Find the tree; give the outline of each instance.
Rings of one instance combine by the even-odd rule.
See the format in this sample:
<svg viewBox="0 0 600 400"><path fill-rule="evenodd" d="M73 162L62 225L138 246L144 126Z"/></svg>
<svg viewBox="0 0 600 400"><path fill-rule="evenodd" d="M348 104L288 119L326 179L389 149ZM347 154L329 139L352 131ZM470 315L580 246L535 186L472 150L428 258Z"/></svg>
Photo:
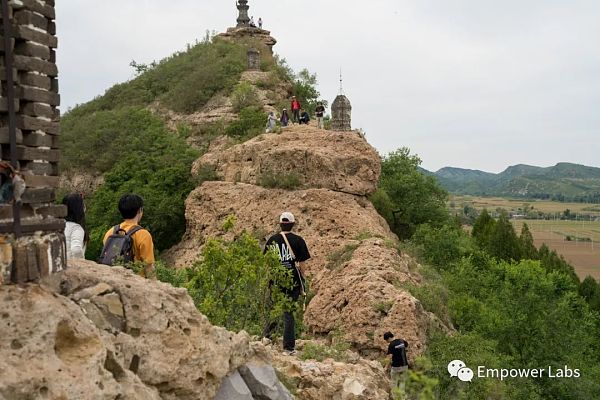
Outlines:
<svg viewBox="0 0 600 400"><path fill-rule="evenodd" d="M597 311L600 311L600 285L595 279L588 275L581 283L579 287L579 292L582 297L587 301L591 308Z"/></svg>
<svg viewBox="0 0 600 400"><path fill-rule="evenodd" d="M488 250L491 255L501 260L509 261L512 260L517 261L522 258L522 252L519 239L517 236L513 226L509 219L508 215L504 210L492 229L488 246Z"/></svg>
<svg viewBox="0 0 600 400"><path fill-rule="evenodd" d="M538 259L538 252L536 246L535 248L533 237L526 223L524 223L522 227L520 238L519 238L522 251L522 257L525 259L532 259L530 260Z"/></svg>
<svg viewBox="0 0 600 400"><path fill-rule="evenodd" d="M440 186L435 177L423 174L419 169L421 162L418 156L410 154L409 148L402 148L385 156L382 161L382 170L378 189L371 197L371 201L378 211L386 220L394 232L402 239L408 239L413 235L418 225L427 223L435 227L440 227L450 219L446 206L446 202L449 194Z"/></svg>
<svg viewBox="0 0 600 400"><path fill-rule="evenodd" d="M484 209L476 220L473 226L472 235L477 245L484 249L489 248L491 237L492 232L496 223L496 222L490 215L486 209Z"/></svg>

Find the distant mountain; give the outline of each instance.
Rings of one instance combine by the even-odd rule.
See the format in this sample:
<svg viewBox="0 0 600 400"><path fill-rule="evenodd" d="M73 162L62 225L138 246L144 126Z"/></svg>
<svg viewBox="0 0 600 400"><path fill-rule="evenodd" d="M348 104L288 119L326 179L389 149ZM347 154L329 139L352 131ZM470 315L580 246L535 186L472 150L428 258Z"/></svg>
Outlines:
<svg viewBox="0 0 600 400"><path fill-rule="evenodd" d="M545 168L521 164L509 167L503 172L496 174L476 170L448 167L443 168L431 174L437 177L441 185L446 188L449 192L457 194L503 196L577 201L600 202L600 168L591 167L572 163L559 163L554 166Z"/></svg>

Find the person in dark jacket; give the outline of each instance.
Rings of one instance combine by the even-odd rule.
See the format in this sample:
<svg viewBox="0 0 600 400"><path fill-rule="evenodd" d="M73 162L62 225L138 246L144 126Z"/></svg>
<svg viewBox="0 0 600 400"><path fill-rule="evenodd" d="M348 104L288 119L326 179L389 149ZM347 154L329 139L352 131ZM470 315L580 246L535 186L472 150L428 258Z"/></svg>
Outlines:
<svg viewBox="0 0 600 400"><path fill-rule="evenodd" d="M307 112L303 109L301 109L300 112L300 124L309 124L310 118L308 112Z"/></svg>
<svg viewBox="0 0 600 400"><path fill-rule="evenodd" d="M287 127L289 122L289 117L288 113L286 109L283 109L282 112L280 120L282 128L283 127Z"/></svg>
<svg viewBox="0 0 600 400"><path fill-rule="evenodd" d="M404 394L405 388L405 383L408 367L408 361L406 353L409 343L402 339L394 339L394 334L390 332L386 332L383 336L384 340L388 343L388 349L387 354L391 356L390 377L392 385L392 389L397 388Z"/></svg>
<svg viewBox="0 0 600 400"><path fill-rule="evenodd" d="M315 112L317 123L317 128L319 129L323 129L324 127L323 121L324 119L325 107L324 107L322 102L318 102L316 107Z"/></svg>

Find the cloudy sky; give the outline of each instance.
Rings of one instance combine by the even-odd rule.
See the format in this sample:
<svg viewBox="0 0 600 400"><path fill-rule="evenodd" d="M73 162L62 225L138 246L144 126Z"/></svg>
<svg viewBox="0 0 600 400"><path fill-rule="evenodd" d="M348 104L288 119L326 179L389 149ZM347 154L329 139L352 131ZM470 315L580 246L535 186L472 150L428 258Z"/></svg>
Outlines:
<svg viewBox="0 0 600 400"><path fill-rule="evenodd" d="M549 166L562 161L600 167L600 23L600 2L592 0L378 0L364 1L302 0L249 0L251 16L261 17L278 42L274 49L295 69L307 68L318 75L320 94L331 102L338 92L339 70L343 70L345 92L353 104L353 127L365 129L369 141L383 154L405 145L422 158L424 167L432 170L452 166L498 172L516 163ZM147 63L165 57L204 36L206 30L221 32L236 22L235 0L61 0L56 2L62 105L63 110L91 99L115 83L133 78L130 60Z"/></svg>

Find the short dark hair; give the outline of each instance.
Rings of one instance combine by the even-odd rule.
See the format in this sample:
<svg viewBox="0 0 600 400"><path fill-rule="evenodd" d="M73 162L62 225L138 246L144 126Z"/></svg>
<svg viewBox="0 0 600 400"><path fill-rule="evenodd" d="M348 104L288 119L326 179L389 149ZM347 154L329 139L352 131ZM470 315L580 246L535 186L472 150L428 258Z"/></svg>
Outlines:
<svg viewBox="0 0 600 400"><path fill-rule="evenodd" d="M384 340L387 340L394 337L394 334L388 331L389 332L385 332L383 336Z"/></svg>
<svg viewBox="0 0 600 400"><path fill-rule="evenodd" d="M280 227L282 231L291 231L295 224L296 223L290 222L282 222L284 223L280 223Z"/></svg>
<svg viewBox="0 0 600 400"><path fill-rule="evenodd" d="M124 219L132 219L138 214L139 210L143 208L143 199L139 195L133 194L125 194L119 201L118 208L121 214Z"/></svg>

